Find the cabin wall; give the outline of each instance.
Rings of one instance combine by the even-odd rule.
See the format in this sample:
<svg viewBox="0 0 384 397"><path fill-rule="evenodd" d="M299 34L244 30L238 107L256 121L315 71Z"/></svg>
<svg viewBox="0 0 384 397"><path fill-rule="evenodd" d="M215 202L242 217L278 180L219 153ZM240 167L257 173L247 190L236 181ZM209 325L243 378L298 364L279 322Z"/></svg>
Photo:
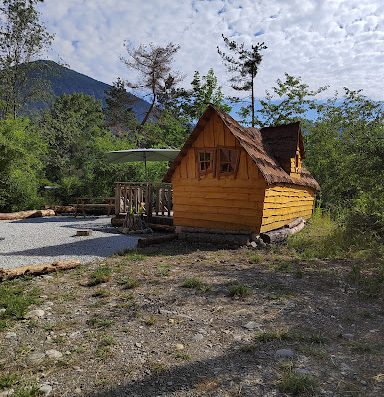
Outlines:
<svg viewBox="0 0 384 397"><path fill-rule="evenodd" d="M282 227L291 221L299 217L306 219L310 218L312 214L314 205L315 195L314 191L309 188L298 186L275 185L266 189L263 208L261 232L265 232Z"/></svg>
<svg viewBox="0 0 384 397"><path fill-rule="evenodd" d="M214 114L209 121L175 171L172 178L173 190L173 217L175 226L226 230L259 232L261 224L266 183L253 162L218 116ZM218 179L215 175L211 174L199 177L196 165L195 148L214 148L218 146L235 147L240 149L240 160L237 175L222 176Z"/></svg>

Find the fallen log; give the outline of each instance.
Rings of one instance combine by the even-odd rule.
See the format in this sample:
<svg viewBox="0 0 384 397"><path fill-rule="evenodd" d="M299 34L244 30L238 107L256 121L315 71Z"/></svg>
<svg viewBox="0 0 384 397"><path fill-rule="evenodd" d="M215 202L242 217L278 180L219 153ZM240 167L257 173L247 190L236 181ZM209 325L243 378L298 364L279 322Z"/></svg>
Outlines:
<svg viewBox="0 0 384 397"><path fill-rule="evenodd" d="M8 269L0 268L0 281L10 280L24 276L35 276L47 274L53 272L60 270L65 270L72 269L77 267L82 263L78 260L68 260L64 261L59 261L54 263L48 264L44 264L28 265L22 266L12 269Z"/></svg>
<svg viewBox="0 0 384 397"><path fill-rule="evenodd" d="M290 229L294 228L299 225L303 223L304 221L304 219L302 218L296 218L296 219L292 221L286 225L285 224L284 228L288 228Z"/></svg>
<svg viewBox="0 0 384 397"><path fill-rule="evenodd" d="M47 210L37 210L23 211L11 213L0 213L0 220L16 220L30 218L41 217L56 216L55 211L49 209Z"/></svg>
<svg viewBox="0 0 384 397"><path fill-rule="evenodd" d="M140 239L138 241L137 246L140 248L146 247L155 244L159 244L177 239L178 239L178 235L176 234L170 234L161 236L156 236Z"/></svg>
<svg viewBox="0 0 384 397"><path fill-rule="evenodd" d="M294 221L296 223L290 222L295 226L289 227L289 225L288 225L282 228L268 232L264 233L260 233L260 236L263 241L268 244L277 244L285 242L288 238L289 236L298 232L303 229L305 225L305 221L301 218L299 218L300 222L298 223Z"/></svg>

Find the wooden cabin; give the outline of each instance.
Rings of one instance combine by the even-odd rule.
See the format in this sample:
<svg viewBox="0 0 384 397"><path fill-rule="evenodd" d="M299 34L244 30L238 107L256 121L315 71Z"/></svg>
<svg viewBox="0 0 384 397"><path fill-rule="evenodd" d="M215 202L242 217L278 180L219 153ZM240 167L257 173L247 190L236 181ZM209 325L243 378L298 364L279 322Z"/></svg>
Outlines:
<svg viewBox="0 0 384 397"><path fill-rule="evenodd" d="M179 231L194 229L208 231L226 231L258 233L277 229L300 217L307 219L312 214L316 192L320 189L318 183L302 164L305 155L300 123L296 123L260 129L243 127L230 116L209 105L165 176L163 181L173 184L173 222Z"/></svg>

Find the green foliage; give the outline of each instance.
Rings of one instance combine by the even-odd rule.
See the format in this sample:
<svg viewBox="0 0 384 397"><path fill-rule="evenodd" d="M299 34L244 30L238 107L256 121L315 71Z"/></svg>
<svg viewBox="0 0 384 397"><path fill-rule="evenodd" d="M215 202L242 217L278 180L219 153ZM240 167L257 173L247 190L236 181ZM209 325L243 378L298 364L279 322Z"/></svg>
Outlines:
<svg viewBox="0 0 384 397"><path fill-rule="evenodd" d="M303 395L314 395L317 386L317 382L312 376L304 374L297 373L294 369L289 368L284 371L278 384L280 390L285 393L289 393L294 396Z"/></svg>
<svg viewBox="0 0 384 397"><path fill-rule="evenodd" d="M223 52L217 47L218 52L229 72L233 74L232 78L230 80L232 88L238 91L251 91L251 102L250 106L241 107L241 114L246 117L251 113L251 123L253 128L255 124L255 107L254 80L257 74L259 66L262 60L262 56L261 52L267 48L264 43L257 43L251 46L251 49L246 49L243 42L240 44L230 40L222 34L222 36L226 47L233 56Z"/></svg>
<svg viewBox="0 0 384 397"><path fill-rule="evenodd" d="M134 278L127 276L124 277L117 282L121 285L122 285L124 289L133 289L139 286L140 284L138 280Z"/></svg>
<svg viewBox="0 0 384 397"><path fill-rule="evenodd" d="M39 64L29 64L29 62L35 59L45 48L50 46L53 36L48 34L43 24L39 21L40 16L35 6L43 0L3 0L0 4L0 96L1 103L0 110L0 115L4 118L8 115L15 119L21 107L29 100L39 98L46 91L46 87L41 85L43 83L37 79L27 78L30 73L34 68L39 67Z"/></svg>
<svg viewBox="0 0 384 397"><path fill-rule="evenodd" d="M89 280L87 285L90 286L95 286L104 283L108 282L111 278L112 274L112 269L106 266L100 266L100 267L90 274Z"/></svg>
<svg viewBox="0 0 384 397"><path fill-rule="evenodd" d="M28 309L30 305L37 303L38 297L38 291L35 289L28 291L23 287L22 283L18 282L3 282L0 286L0 308L5 308L5 313L0 314L0 319L9 319L13 320L22 319Z"/></svg>
<svg viewBox="0 0 384 397"><path fill-rule="evenodd" d="M130 164L116 165L108 163L106 156L106 151L125 149L129 146L127 142L113 136L110 131L104 129L104 117L101 107L101 103L90 97L83 94L73 94L60 96L55 102L50 110L45 113L40 123L40 127L48 142L48 152L46 160L46 175L50 182L59 185L60 189L54 193L53 199L60 202L67 203L77 196L89 196L94 197L111 196L113 192L113 183L118 180L131 180L136 179L138 166Z"/></svg>
<svg viewBox="0 0 384 397"><path fill-rule="evenodd" d="M10 120L0 121L0 211L15 211L39 207L42 201L40 188L44 180L43 165L42 160L46 150L46 146L35 128L31 125L27 119Z"/></svg>
<svg viewBox="0 0 384 397"><path fill-rule="evenodd" d="M251 294L252 293L252 289L248 286L241 283L235 283L229 287L229 296L234 297L239 297L243 298Z"/></svg>
<svg viewBox="0 0 384 397"><path fill-rule="evenodd" d="M258 115L258 123L261 127L278 125L297 121L304 120L308 109L318 109L318 104L314 101L314 97L323 91L327 89L326 85L315 90L310 90L307 84L303 83L300 77L294 77L285 72L285 80L278 79L275 87L271 88L273 93L266 91L266 99L260 99L261 109L257 111Z"/></svg>
<svg viewBox="0 0 384 397"><path fill-rule="evenodd" d="M186 279L181 286L185 288L193 289L204 292L209 291L210 287L199 279L195 277L194 277Z"/></svg>
<svg viewBox="0 0 384 397"><path fill-rule="evenodd" d="M219 85L213 69L212 68L208 70L208 74L201 77L199 72L195 71L194 77L191 83L191 90L180 90L180 108L184 117L185 115L190 122L193 122L200 118L209 103L211 103L224 112L231 112L231 107L225 103L225 98Z"/></svg>
<svg viewBox="0 0 384 397"><path fill-rule="evenodd" d="M353 91L346 89L342 101L336 97L328 101L321 108L319 119L307 128L306 143L306 164L319 182L322 188L321 200L323 205L331 209L334 215L339 214L349 230L367 231L380 237L384 237L384 186L381 182L384 178L383 160L384 156L384 110L383 103L370 100L362 95L360 91Z"/></svg>

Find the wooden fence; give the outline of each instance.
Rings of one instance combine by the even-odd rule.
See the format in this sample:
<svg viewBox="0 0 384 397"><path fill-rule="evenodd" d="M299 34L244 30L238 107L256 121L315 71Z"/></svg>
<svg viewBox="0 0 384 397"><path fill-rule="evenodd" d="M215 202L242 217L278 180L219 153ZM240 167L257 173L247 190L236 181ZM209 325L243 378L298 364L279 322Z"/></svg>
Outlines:
<svg viewBox="0 0 384 397"><path fill-rule="evenodd" d="M115 189L115 214L117 215L129 212L136 214L142 213L149 218L156 216L163 216L172 217L172 185L170 184L133 183L121 182L117 182Z"/></svg>

